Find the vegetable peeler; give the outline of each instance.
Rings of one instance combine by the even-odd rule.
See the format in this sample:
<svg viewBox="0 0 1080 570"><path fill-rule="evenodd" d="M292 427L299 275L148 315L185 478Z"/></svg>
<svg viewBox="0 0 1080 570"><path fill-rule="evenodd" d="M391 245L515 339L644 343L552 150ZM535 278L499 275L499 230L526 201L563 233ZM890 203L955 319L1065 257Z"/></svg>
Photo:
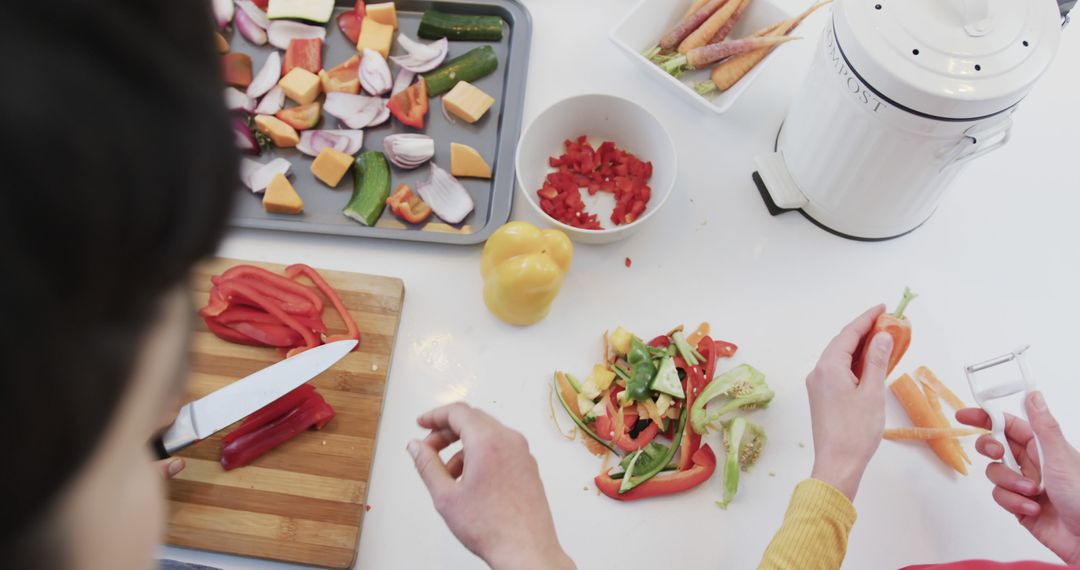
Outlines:
<svg viewBox="0 0 1080 570"><path fill-rule="evenodd" d="M1005 415L1004 406L994 401L1023 392L1025 397L1037 389L1035 381L1028 368L1024 356L1030 346L1025 345L1006 354L975 364L966 366L965 371L968 382L975 401L991 418L992 437L1004 447L1003 463L1015 472L1021 475L1021 470L1012 452L1005 435ZM1019 371L1019 378L1012 380L1002 380L987 381L984 376L981 381L976 373L1014 361ZM1041 444L1036 437L1040 474L1042 470L1043 454ZM1028 420L1026 407L1022 406L1021 412L1024 419ZM1043 487L1040 480L1040 493Z"/></svg>

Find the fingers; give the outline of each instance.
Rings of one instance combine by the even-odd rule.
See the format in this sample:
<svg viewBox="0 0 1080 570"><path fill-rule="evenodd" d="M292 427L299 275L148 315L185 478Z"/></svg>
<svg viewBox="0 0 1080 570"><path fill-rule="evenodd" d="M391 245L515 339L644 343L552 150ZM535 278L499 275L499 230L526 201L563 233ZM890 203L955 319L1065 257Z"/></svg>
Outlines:
<svg viewBox="0 0 1080 570"><path fill-rule="evenodd" d="M991 429L991 421L988 414L980 408L964 408L956 412L955 416L958 422L969 426L986 429Z"/></svg>
<svg viewBox="0 0 1080 570"><path fill-rule="evenodd" d="M978 453L992 460L997 461L1001 460L1004 455L1004 449L1001 443L994 439L991 435L987 434L979 437L976 441L976 449Z"/></svg>
<svg viewBox="0 0 1080 570"><path fill-rule="evenodd" d="M464 448L453 455L446 463L447 470L452 478L457 479L461 477L464 466Z"/></svg>
<svg viewBox="0 0 1080 570"><path fill-rule="evenodd" d="M825 350L825 354L847 356L850 363L850 358L860 344L863 338L872 328L878 316L885 312L885 307L882 303L867 310L843 328L839 334L833 339Z"/></svg>
<svg viewBox="0 0 1080 570"><path fill-rule="evenodd" d="M414 460L415 467L425 485L434 499L446 494L450 489L455 480L450 474L438 455L437 451L423 442L412 440L407 446L407 450Z"/></svg>
<svg viewBox="0 0 1080 570"><path fill-rule="evenodd" d="M420 416L417 421L420 426L432 430L448 429L460 436L468 427L476 422L480 413L462 402L457 402L436 408Z"/></svg>
<svg viewBox="0 0 1080 570"><path fill-rule="evenodd" d="M1019 517L1032 516L1037 516L1041 511L1041 507L1036 501L1000 487L995 487L992 493L994 499L1003 509Z"/></svg>
<svg viewBox="0 0 1080 570"><path fill-rule="evenodd" d="M437 451L441 451L459 439L458 435L448 428L433 430L422 442Z"/></svg>
<svg viewBox="0 0 1080 570"><path fill-rule="evenodd" d="M178 474L185 468L186 464L185 459L178 457L173 457L153 462L154 466L160 473L163 478L171 478Z"/></svg>
<svg viewBox="0 0 1080 570"><path fill-rule="evenodd" d="M864 356L863 374L859 385L861 389L876 391L882 390L884 385L893 348L893 339L890 333L881 332L872 337L869 349Z"/></svg>
<svg viewBox="0 0 1080 570"><path fill-rule="evenodd" d="M1034 481L1015 472L1010 469L1003 464L997 462L988 464L985 473L988 479L996 486L1017 494L1029 497L1033 497L1039 494L1038 484Z"/></svg>
<svg viewBox="0 0 1080 570"><path fill-rule="evenodd" d="M1037 435L1045 456L1042 460L1048 465L1064 465L1068 463L1072 448L1065 438L1057 421L1049 410L1041 392L1035 391L1030 394L1025 402L1026 409L1030 423L1030 430ZM1027 444L1026 440L1021 443Z"/></svg>

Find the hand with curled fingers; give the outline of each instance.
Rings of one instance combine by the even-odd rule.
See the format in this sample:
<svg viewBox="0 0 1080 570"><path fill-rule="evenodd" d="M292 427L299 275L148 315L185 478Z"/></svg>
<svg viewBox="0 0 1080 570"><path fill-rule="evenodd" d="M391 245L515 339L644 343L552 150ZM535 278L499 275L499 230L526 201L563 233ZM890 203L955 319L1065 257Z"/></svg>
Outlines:
<svg viewBox="0 0 1080 570"><path fill-rule="evenodd" d="M880 444L885 424L884 392L887 367L894 340L888 333L877 333L865 355L862 377L858 379L852 371L852 359L862 340L872 329L877 318L885 310L882 304L868 310L846 326L830 343L806 380L811 416L815 456L812 477L830 484L853 500L866 467Z"/></svg>
<svg viewBox="0 0 1080 570"><path fill-rule="evenodd" d="M407 448L424 483L430 492L436 509L462 544L493 568L538 569L571 569L575 567L559 543L535 459L530 454L527 442L521 434L505 426L487 414L462 403L455 403L429 411L418 418L418 425L431 431L423 441L411 440ZM444 463L438 453L459 440L463 448Z"/></svg>
<svg viewBox="0 0 1080 570"><path fill-rule="evenodd" d="M1003 509L1016 516L1021 525L1067 564L1080 566L1080 454L1066 440L1057 421L1051 414L1040 392L1032 392L1024 402L1030 423L1010 415L1006 416L1005 434L1008 441L1008 449L989 435L983 435L976 442L977 452L994 461L987 466L986 476L994 485L993 498ZM990 428L990 418L979 407L958 410L956 417L959 422L975 427ZM1006 452L1013 454L1021 468L1022 475L1012 471L1000 461ZM1041 469L1035 440L1037 435L1044 454ZM1044 492L1039 491L1040 480L1044 486Z"/></svg>

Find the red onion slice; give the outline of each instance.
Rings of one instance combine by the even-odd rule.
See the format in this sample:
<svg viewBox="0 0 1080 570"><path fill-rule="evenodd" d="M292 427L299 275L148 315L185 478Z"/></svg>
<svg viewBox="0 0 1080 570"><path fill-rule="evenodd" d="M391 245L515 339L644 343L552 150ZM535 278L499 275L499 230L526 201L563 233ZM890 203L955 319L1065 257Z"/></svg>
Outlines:
<svg viewBox="0 0 1080 570"><path fill-rule="evenodd" d="M426 135L414 133L400 133L387 136L383 139L383 146L387 159L396 166L405 169L414 169L434 157L435 149L434 139Z"/></svg>
<svg viewBox="0 0 1080 570"><path fill-rule="evenodd" d="M250 17L242 10L236 13L236 28L244 38L253 44L261 46L267 44L267 34L265 30L252 21Z"/></svg>
<svg viewBox="0 0 1080 570"><path fill-rule="evenodd" d="M231 111L242 111L250 113L255 109L256 103L255 99L233 87L227 87L224 92L225 102L227 108Z"/></svg>
<svg viewBox="0 0 1080 570"><path fill-rule="evenodd" d="M265 165L253 159L242 157L240 163L239 173L242 184L250 189L251 186L251 175Z"/></svg>
<svg viewBox="0 0 1080 570"><path fill-rule="evenodd" d="M267 31L270 44L279 49L283 50L287 49L290 41L294 39L320 39L325 40L326 30L324 27L304 24L298 22L285 20L275 20L270 23Z"/></svg>
<svg viewBox="0 0 1080 570"><path fill-rule="evenodd" d="M390 91L393 84L393 80L390 69L386 61L379 52L365 47L359 67L359 80L364 91L372 95L382 95Z"/></svg>
<svg viewBox="0 0 1080 570"><path fill-rule="evenodd" d="M465 187L455 178L431 161L431 176L429 180L417 184L415 189L417 193L431 208L438 217L451 224L456 224L462 221L475 207L472 199Z"/></svg>
<svg viewBox="0 0 1080 570"><path fill-rule="evenodd" d="M283 108L285 97L283 90L275 84L262 98L258 105L254 110L254 114L261 114L272 115L277 113Z"/></svg>
<svg viewBox="0 0 1080 570"><path fill-rule="evenodd" d="M251 171L245 183L253 193L262 193L276 175L281 174L288 175L291 169L291 163L287 160L283 158L275 158L269 162Z"/></svg>
<svg viewBox="0 0 1080 570"><path fill-rule="evenodd" d="M276 51L271 51L263 64L247 88L247 95L256 98L261 97L277 85L280 78L282 66L280 53Z"/></svg>
<svg viewBox="0 0 1080 570"><path fill-rule="evenodd" d="M400 92L406 90L411 84L417 73L404 68L401 68L395 77L394 83L391 92L391 96L395 95Z"/></svg>
<svg viewBox="0 0 1080 570"><path fill-rule="evenodd" d="M448 38L442 38L429 44L422 44L409 38L403 34L399 34L397 40L399 44L408 54L403 56L392 56L390 59L403 68L418 73L428 72L438 67L445 59L448 53Z"/></svg>
<svg viewBox="0 0 1080 570"><path fill-rule="evenodd" d="M257 155L261 153L261 149L246 122L243 118L234 115L231 118L232 125L235 137L235 143L238 149L248 154Z"/></svg>
<svg viewBox="0 0 1080 570"><path fill-rule="evenodd" d="M265 30L269 27L270 22L265 11L261 9L250 0L236 0L235 5L239 8L241 12L245 13L250 20L259 27Z"/></svg>
<svg viewBox="0 0 1080 570"><path fill-rule="evenodd" d="M352 155L361 150L363 139L363 130L345 130L337 129L335 130L306 130L301 133L299 142L296 148L301 152L315 158L323 149L328 147Z"/></svg>
<svg viewBox="0 0 1080 570"><path fill-rule="evenodd" d="M336 117L351 129L359 129L380 124L386 121L389 117L389 110L385 99L363 95L334 92L327 93L323 109L327 113Z"/></svg>
<svg viewBox="0 0 1080 570"><path fill-rule="evenodd" d="M219 29L223 30L227 28L233 19L235 11L235 8L232 0L212 0L212 10Z"/></svg>

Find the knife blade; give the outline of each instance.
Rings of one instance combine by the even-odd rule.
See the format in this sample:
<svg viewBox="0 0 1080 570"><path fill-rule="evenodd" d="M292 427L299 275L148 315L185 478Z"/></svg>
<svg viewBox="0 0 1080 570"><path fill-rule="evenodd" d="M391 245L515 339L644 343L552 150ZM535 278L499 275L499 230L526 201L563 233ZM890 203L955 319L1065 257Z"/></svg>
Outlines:
<svg viewBox="0 0 1080 570"><path fill-rule="evenodd" d="M159 457L164 453L164 457L195 442L205 438L258 410L322 373L351 352L359 341L353 340L341 340L311 349L281 361L232 383L182 407L173 423L155 444Z"/></svg>

